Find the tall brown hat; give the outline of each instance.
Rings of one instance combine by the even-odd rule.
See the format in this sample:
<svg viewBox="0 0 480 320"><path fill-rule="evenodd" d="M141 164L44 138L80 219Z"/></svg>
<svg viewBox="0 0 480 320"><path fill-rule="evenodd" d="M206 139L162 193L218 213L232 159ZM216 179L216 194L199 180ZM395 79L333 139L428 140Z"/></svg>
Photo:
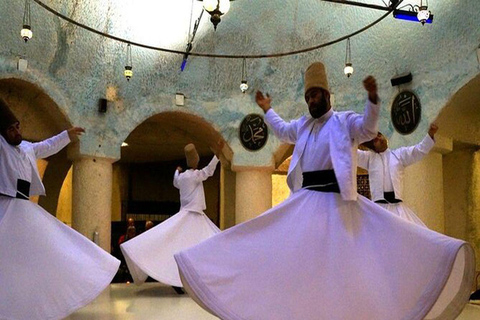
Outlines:
<svg viewBox="0 0 480 320"><path fill-rule="evenodd" d="M199 156L196 149L194 144L187 144L184 149L187 163L187 166L192 168L196 168L198 164L199 160Z"/></svg>
<svg viewBox="0 0 480 320"><path fill-rule="evenodd" d="M2 99L0 99L0 131L4 131L5 130L12 125L20 121L18 121L18 120L8 106L6 102Z"/></svg>
<svg viewBox="0 0 480 320"><path fill-rule="evenodd" d="M329 92L329 89L326 72L324 64L320 62L313 62L307 69L305 73L304 81L305 93L312 88L321 88Z"/></svg>

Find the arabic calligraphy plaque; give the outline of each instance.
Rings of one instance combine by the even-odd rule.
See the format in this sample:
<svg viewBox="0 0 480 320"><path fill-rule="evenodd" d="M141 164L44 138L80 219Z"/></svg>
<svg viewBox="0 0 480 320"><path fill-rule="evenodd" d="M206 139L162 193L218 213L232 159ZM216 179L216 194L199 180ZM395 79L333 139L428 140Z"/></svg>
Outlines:
<svg viewBox="0 0 480 320"><path fill-rule="evenodd" d="M397 132L401 134L406 135L412 133L417 127L420 121L421 117L421 105L419 100L417 96L412 92L407 90L408 91L403 91L397 94L392 104L391 111L391 117L393 125Z"/></svg>
<svg viewBox="0 0 480 320"><path fill-rule="evenodd" d="M268 129L266 125L262 116L258 114L248 114L242 121L240 125L239 136L241 142L244 148L248 150L255 151L259 150L266 144L268 137Z"/></svg>

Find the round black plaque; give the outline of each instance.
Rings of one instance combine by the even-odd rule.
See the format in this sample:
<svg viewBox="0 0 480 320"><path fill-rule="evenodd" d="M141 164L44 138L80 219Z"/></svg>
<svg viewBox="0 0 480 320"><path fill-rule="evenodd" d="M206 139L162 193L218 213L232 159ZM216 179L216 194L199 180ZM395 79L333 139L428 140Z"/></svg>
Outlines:
<svg viewBox="0 0 480 320"><path fill-rule="evenodd" d="M417 127L420 121L421 117L421 106L420 102L418 98L413 92L409 91L403 91L398 93L394 100L392 104L391 111L391 117L395 130L401 134L406 135L412 133Z"/></svg>
<svg viewBox="0 0 480 320"><path fill-rule="evenodd" d="M242 121L240 125L239 136L241 142L244 147L249 150L254 151L260 150L266 143L268 136L268 129L266 125L262 116L258 114L248 114Z"/></svg>

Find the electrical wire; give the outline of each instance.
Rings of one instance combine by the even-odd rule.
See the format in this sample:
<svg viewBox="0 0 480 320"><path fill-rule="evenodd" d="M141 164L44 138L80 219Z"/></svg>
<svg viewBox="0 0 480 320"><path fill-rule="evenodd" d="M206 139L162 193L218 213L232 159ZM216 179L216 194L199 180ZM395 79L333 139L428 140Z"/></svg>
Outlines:
<svg viewBox="0 0 480 320"><path fill-rule="evenodd" d="M241 59L275 58L289 56L309 52L332 45L354 36L363 32L377 24L387 17L391 13L394 11L403 0L400 0L387 8L382 8L387 12L379 18L362 28L358 30L334 40L310 47L302 49L278 53L244 55L203 53L199 52L190 52L152 46L139 43L99 31L84 24L78 22L60 13L39 0L32 0L51 13L66 21L86 30L104 37L134 46L168 53L204 57L218 58Z"/></svg>

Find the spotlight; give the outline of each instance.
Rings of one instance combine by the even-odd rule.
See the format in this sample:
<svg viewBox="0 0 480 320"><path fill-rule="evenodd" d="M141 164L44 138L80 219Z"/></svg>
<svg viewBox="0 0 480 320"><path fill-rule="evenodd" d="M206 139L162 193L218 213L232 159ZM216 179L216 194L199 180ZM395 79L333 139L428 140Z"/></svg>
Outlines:
<svg viewBox="0 0 480 320"><path fill-rule="evenodd" d="M404 20L410 21L419 22L419 17L418 16L420 12L411 11L403 10L394 10L393 13L394 18ZM434 15L429 12L428 17L423 21L424 22L420 21L423 24L427 23L430 24L434 21L433 20Z"/></svg>
<svg viewBox="0 0 480 320"><path fill-rule="evenodd" d="M426 23L430 16L430 11L428 11L426 6L422 6L424 7L420 7L420 10L418 11L417 18L423 26Z"/></svg>

